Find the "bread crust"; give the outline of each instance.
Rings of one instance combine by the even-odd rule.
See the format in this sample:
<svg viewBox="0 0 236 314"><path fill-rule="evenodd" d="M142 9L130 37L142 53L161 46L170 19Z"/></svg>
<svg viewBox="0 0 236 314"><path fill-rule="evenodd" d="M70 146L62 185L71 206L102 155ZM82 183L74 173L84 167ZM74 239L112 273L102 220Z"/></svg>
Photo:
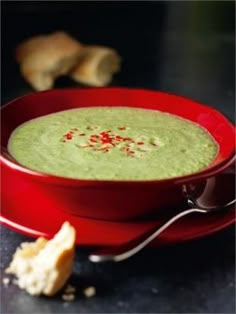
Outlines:
<svg viewBox="0 0 236 314"><path fill-rule="evenodd" d="M112 80L113 74L117 73L120 69L121 58L115 49L110 48L102 46L85 46L81 54L78 65L73 70L71 73L71 77L77 82L93 86L104 86L109 84Z"/></svg>
<svg viewBox="0 0 236 314"><path fill-rule="evenodd" d="M64 32L56 32L51 34L36 36L29 39L20 44L16 49L16 59L20 66L20 70L26 81L32 85L35 90L44 90L52 88L54 84L54 80L58 77L66 74L77 64L82 47L80 43L69 35Z"/></svg>
<svg viewBox="0 0 236 314"><path fill-rule="evenodd" d="M49 241L41 237L34 242L30 242L22 243L20 247L17 249L9 266L6 270L6 273L14 274L17 278L18 285L21 289L25 289L30 295L38 295L43 294L49 296L51 296L58 292L64 285L71 274L73 266L75 253L75 246L76 230L67 222L65 222L54 238Z"/></svg>
<svg viewBox="0 0 236 314"><path fill-rule="evenodd" d="M120 70L121 58L115 49L103 46L93 46L83 45L66 33L62 31L46 35L41 35L30 38L19 45L16 49L16 59L20 66L20 71L27 82L36 90L40 91L50 89L54 86L54 82L57 77L64 75L68 75L75 81L86 85L97 86L106 86L111 82L113 75Z"/></svg>

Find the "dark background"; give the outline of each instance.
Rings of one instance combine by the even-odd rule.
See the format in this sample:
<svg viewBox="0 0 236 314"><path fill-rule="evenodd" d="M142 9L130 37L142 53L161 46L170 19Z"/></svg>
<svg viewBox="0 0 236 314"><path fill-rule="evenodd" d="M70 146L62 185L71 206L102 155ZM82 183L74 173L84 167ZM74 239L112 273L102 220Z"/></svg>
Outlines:
<svg viewBox="0 0 236 314"><path fill-rule="evenodd" d="M5 102L13 97L32 91L19 74L18 66L14 61L14 51L17 44L30 36L61 30L67 31L83 43L107 45L116 48L123 58L122 71L115 78L112 85L139 87L162 90L191 97L220 109L224 107L223 111L229 116L234 116L233 106L234 98L235 74L234 52L235 8L234 2L228 1L185 1L181 2L155 1L151 2L147 1L98 1L50 1L2 1L2 101ZM66 78L57 80L56 87L77 86L74 82Z"/></svg>
<svg viewBox="0 0 236 314"><path fill-rule="evenodd" d="M184 2L112 1L103 2L59 1L46 2L26 1L2 1L2 103L24 94L32 92L31 87L20 77L18 66L14 60L14 49L19 42L33 35L61 30L65 30L84 43L108 45L117 49L123 58L122 71L113 79L112 86L120 86L139 87L160 90L178 94L192 98L220 110L231 120L235 120L235 3L231 1L188 1ZM98 289L97 297L86 301L80 294L76 301L70 304L65 304L59 299L33 298L13 286L1 289L1 313L160 313L235 313L235 227L229 229L207 238L180 245L159 250L146 250L128 261L115 265L92 265L86 260L87 252L78 248L72 282L80 287L86 284L95 284ZM1 226L1 272L7 266L17 245L27 238ZM79 86L67 78L62 78L56 81L56 87Z"/></svg>

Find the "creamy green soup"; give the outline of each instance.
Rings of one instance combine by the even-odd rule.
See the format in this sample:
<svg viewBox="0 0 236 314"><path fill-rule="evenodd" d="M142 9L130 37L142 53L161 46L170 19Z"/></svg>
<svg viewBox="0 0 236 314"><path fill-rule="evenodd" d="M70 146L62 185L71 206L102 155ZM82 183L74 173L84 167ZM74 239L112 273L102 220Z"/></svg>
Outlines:
<svg viewBox="0 0 236 314"><path fill-rule="evenodd" d="M20 164L31 169L50 174L72 178L85 179L114 180L148 180L170 178L194 173L208 166L213 160L217 153L217 144L206 130L196 124L173 115L157 111L125 107L92 107L86 108L73 109L52 114L28 121L15 129L10 138L8 145L9 152Z"/></svg>

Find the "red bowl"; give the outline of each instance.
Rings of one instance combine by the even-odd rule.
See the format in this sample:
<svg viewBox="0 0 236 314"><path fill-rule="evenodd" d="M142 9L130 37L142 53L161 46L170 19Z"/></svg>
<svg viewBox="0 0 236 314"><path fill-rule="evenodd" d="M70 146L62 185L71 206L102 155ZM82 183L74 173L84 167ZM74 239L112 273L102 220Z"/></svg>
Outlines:
<svg viewBox="0 0 236 314"><path fill-rule="evenodd" d="M3 184L1 192L2 206L16 206L19 200L12 197L12 189L17 189L21 191L21 202L24 201L26 211L33 208L36 212L44 208L44 212L53 208L67 212L71 214L97 219L114 220L126 220L141 217L159 210L173 207L182 206L184 199L183 187L189 184L193 186L205 185L207 178L217 175L231 165L235 151L235 128L220 112L191 100L178 96L160 92L136 89L114 88L92 88L88 89L72 89L52 90L28 95L15 99L1 108L2 122L2 132L1 136L2 152L0 158ZM20 124L30 119L55 112L72 108L91 106L126 106L157 110L174 114L197 123L209 131L219 146L219 152L213 163L203 170L191 175L162 180L140 181L117 181L83 180L73 179L44 174L26 168L14 162L5 152L10 134Z"/></svg>

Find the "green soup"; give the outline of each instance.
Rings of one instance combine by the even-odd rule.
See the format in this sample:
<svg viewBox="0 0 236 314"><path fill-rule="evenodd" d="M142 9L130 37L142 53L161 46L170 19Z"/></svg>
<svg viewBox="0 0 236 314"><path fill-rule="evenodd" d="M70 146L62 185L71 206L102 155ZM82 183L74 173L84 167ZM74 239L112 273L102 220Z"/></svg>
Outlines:
<svg viewBox="0 0 236 314"><path fill-rule="evenodd" d="M31 169L50 174L72 178L85 179L114 180L148 180L170 178L194 173L208 166L216 156L218 147L214 140L206 130L196 124L173 115L157 111L124 107L91 107L68 110L48 115L28 121L15 129L11 135L8 145L9 152L20 164Z"/></svg>

